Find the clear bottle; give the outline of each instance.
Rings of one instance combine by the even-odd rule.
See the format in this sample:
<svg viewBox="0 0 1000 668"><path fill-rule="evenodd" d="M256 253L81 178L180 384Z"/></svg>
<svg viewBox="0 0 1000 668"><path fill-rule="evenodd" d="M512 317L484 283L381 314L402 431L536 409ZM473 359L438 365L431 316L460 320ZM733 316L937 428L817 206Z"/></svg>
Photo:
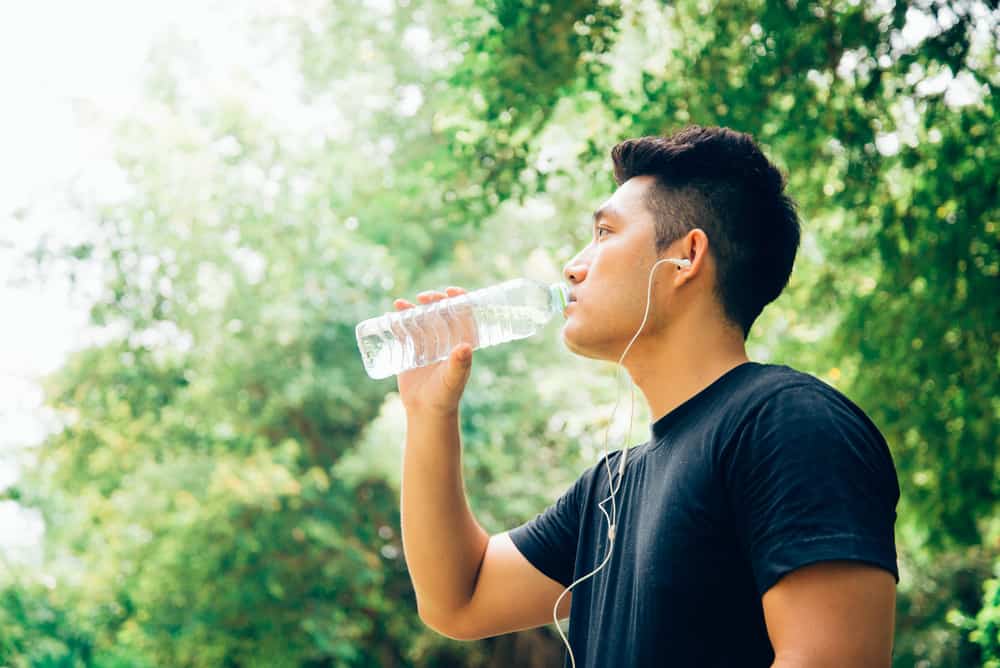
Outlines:
<svg viewBox="0 0 1000 668"><path fill-rule="evenodd" d="M477 349L528 337L536 333L558 313L563 315L569 299L569 287L561 282L550 285L531 279L519 278L496 285L401 311L391 312L360 322L356 328L356 338L366 371L371 378L380 379L446 359L459 342L467 342Z"/></svg>

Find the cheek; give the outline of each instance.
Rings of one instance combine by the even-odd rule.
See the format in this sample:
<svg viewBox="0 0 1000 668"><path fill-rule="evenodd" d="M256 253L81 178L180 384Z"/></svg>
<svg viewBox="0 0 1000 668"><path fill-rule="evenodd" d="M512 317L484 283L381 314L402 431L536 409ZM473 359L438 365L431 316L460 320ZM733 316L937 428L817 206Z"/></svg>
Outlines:
<svg viewBox="0 0 1000 668"><path fill-rule="evenodd" d="M593 300L586 303L577 302L569 309L563 329L573 338L592 341L615 335L620 323L624 321L623 306L613 297L602 294L593 296Z"/></svg>

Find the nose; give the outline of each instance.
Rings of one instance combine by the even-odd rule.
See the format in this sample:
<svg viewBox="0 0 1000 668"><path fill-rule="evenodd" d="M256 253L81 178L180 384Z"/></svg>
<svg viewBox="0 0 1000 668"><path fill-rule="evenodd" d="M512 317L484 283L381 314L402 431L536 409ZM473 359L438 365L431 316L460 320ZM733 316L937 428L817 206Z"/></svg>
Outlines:
<svg viewBox="0 0 1000 668"><path fill-rule="evenodd" d="M566 280L572 284L578 284L585 279L587 271L587 266L577 257L566 264L563 269L563 275Z"/></svg>

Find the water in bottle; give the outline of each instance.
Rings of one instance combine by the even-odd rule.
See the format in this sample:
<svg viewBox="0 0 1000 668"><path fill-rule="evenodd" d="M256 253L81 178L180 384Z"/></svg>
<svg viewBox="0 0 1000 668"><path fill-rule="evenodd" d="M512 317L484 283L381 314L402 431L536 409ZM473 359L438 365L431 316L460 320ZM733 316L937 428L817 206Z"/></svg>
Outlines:
<svg viewBox="0 0 1000 668"><path fill-rule="evenodd" d="M386 313L359 323L356 328L357 341L366 371L371 378L379 379L447 359L454 347L461 342L468 342L474 350L531 336L541 329L554 315L564 313L569 297L569 287L561 282L550 285L527 278L519 278L497 285L401 311Z"/></svg>

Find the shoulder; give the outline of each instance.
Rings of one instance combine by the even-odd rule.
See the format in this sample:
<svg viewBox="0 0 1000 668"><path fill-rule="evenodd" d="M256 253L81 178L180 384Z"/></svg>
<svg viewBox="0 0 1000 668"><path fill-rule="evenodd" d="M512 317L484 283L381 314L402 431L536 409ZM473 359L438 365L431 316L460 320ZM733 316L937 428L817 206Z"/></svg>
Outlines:
<svg viewBox="0 0 1000 668"><path fill-rule="evenodd" d="M752 397L746 408L744 423L764 422L794 423L803 421L821 423L832 421L856 422L867 430L879 434L878 428L860 407L839 390L813 375L782 365L761 365L751 384Z"/></svg>
<svg viewBox="0 0 1000 668"><path fill-rule="evenodd" d="M616 477L622 454L621 448L608 452L606 457L602 451L596 461L585 470L577 480L577 484L584 489L591 489L597 484L607 488L609 477L609 470L612 479ZM630 460L638 454L637 450L644 446L631 446L626 460Z"/></svg>
<svg viewBox="0 0 1000 668"><path fill-rule="evenodd" d="M832 401L852 406L860 412L847 398L836 389L814 376L784 365L751 362L745 365L727 386L720 414L735 420L734 427L754 418L761 412L779 403L808 403L816 401Z"/></svg>
<svg viewBox="0 0 1000 668"><path fill-rule="evenodd" d="M894 468L886 441L877 427L865 412L842 392L812 375L781 365L764 365L753 382L752 397L747 401L740 425L725 449L730 457L777 462L788 456L818 460L825 460L832 456L845 457L885 470Z"/></svg>

